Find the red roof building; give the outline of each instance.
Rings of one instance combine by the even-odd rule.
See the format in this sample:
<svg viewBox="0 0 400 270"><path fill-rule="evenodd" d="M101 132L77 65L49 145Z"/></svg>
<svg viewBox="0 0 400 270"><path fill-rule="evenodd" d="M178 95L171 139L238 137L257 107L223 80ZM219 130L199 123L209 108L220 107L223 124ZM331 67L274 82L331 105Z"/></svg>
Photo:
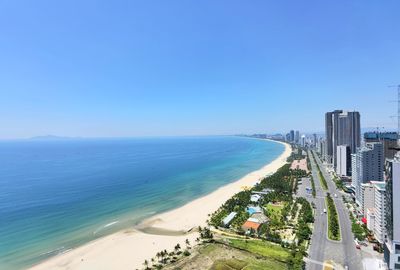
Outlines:
<svg viewBox="0 0 400 270"><path fill-rule="evenodd" d="M243 231L248 232L252 230L255 230L253 231L258 232L259 228L260 228L261 224L250 221L246 221L242 226Z"/></svg>

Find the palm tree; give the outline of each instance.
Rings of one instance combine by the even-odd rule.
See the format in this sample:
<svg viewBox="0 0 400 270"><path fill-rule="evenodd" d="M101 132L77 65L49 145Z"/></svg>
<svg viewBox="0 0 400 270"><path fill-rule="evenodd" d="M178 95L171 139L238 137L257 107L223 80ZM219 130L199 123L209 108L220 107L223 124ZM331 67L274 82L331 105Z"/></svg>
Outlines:
<svg viewBox="0 0 400 270"><path fill-rule="evenodd" d="M180 252L179 251L181 248L179 243L174 247L176 248L174 248L176 252Z"/></svg>
<svg viewBox="0 0 400 270"><path fill-rule="evenodd" d="M164 263L164 258L165 254L164 251L162 251L160 252L161 258L161 262Z"/></svg>
<svg viewBox="0 0 400 270"><path fill-rule="evenodd" d="M149 265L149 263L146 259L143 264L145 266L145 270L146 269L150 268L148 267Z"/></svg>
<svg viewBox="0 0 400 270"><path fill-rule="evenodd" d="M188 239L185 240L186 248L187 249L188 249L190 245L190 243Z"/></svg>

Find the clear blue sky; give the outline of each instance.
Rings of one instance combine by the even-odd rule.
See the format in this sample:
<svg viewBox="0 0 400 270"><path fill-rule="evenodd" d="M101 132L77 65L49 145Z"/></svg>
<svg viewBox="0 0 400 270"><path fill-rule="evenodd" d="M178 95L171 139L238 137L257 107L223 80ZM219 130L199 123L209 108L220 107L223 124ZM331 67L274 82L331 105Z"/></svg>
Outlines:
<svg viewBox="0 0 400 270"><path fill-rule="evenodd" d="M389 101L396 98L395 90L386 86L400 83L400 1L306 1L237 1L233 0L215 1L162 0L158 1L34 1L2 0L0 6L0 138L19 138L49 134L64 136L118 136L220 134L287 131L292 128L306 131L323 131L323 115L325 111L341 108L361 111L363 127L395 127L395 121L389 117L396 112L396 104Z"/></svg>

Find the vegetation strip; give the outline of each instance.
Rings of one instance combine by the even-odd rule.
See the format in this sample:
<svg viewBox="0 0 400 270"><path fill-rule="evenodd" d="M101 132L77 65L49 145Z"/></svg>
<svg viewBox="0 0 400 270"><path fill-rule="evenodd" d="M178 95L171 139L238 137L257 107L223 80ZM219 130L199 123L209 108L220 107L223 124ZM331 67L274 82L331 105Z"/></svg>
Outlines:
<svg viewBox="0 0 400 270"><path fill-rule="evenodd" d="M326 198L326 202L328 210L328 237L330 240L339 241L341 240L339 223L337 211L334 202L329 193L328 193Z"/></svg>
<svg viewBox="0 0 400 270"><path fill-rule="evenodd" d="M311 152L315 162L316 166L318 170L318 177L319 175L321 185L325 191L328 190L328 186L325 178L322 173L320 168L317 162L313 152Z"/></svg>
<svg viewBox="0 0 400 270"><path fill-rule="evenodd" d="M312 195L315 199L316 195L316 191L315 184L312 174L310 173L310 179L312 187ZM309 152L307 152L307 165L310 172L313 170L312 169L311 164L309 156Z"/></svg>

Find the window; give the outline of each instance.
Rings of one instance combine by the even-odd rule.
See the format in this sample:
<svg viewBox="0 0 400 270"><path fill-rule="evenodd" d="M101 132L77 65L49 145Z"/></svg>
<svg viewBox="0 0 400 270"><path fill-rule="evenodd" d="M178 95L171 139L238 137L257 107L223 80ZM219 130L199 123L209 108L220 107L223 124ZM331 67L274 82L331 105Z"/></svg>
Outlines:
<svg viewBox="0 0 400 270"><path fill-rule="evenodd" d="M400 245L398 244L396 244L395 247L395 252L396 254L400 254Z"/></svg>

